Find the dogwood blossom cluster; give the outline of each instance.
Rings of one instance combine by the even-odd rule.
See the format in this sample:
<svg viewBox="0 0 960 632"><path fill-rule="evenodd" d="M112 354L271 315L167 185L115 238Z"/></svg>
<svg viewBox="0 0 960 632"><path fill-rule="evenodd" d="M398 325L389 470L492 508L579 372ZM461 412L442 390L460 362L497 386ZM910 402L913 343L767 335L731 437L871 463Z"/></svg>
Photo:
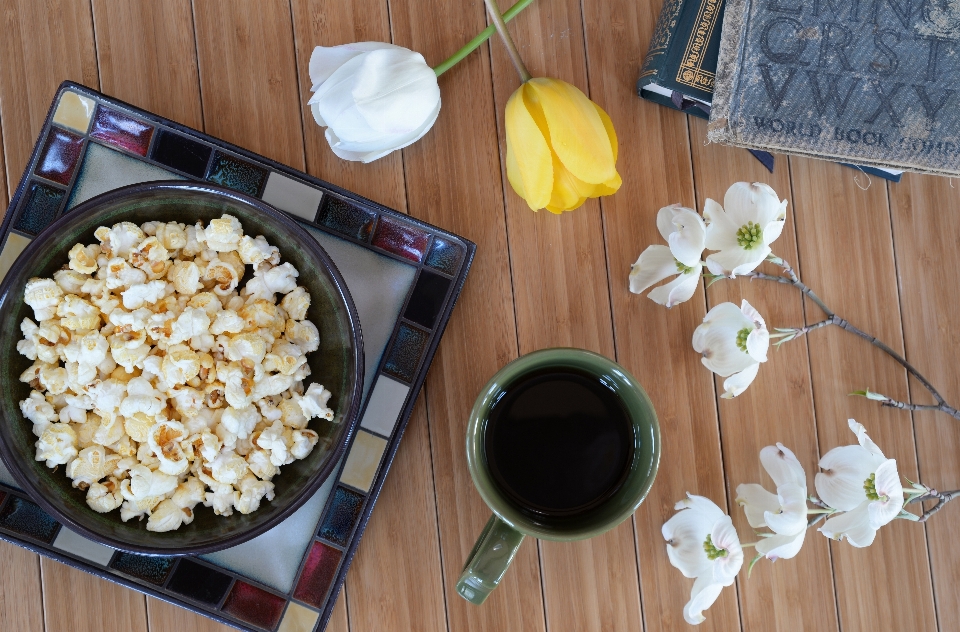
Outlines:
<svg viewBox="0 0 960 632"><path fill-rule="evenodd" d="M763 558L773 561L794 558L802 547L807 529L826 517L826 522L817 530L833 540L845 540L855 547L863 548L873 543L878 529L898 518L917 521L920 517L904 510L905 499L923 499L935 491L917 482L905 489L900 480L896 461L885 457L861 424L850 418L847 425L857 438L857 444L833 448L819 460L821 472L816 474L815 485L819 498L808 497L805 471L794 453L780 443L760 450L760 461L775 486L775 493L758 484L738 485L736 502L743 508L747 521L760 538L758 542L742 544L729 516L709 499L690 494L676 505L678 512L661 527L670 563L689 578L696 578L683 613L686 621L694 626L706 620L702 613L714 603L725 586L731 585L742 566L744 548L754 547L757 553L750 566ZM808 500L816 506L808 509Z"/></svg>
<svg viewBox="0 0 960 632"><path fill-rule="evenodd" d="M264 237L244 235L240 222L228 214L206 225L151 222L139 226L125 222L95 230L98 245L77 244L68 252L69 263L50 278L31 278L26 285L23 298L36 317L23 319L18 351L35 363L19 377L34 389L19 405L37 437L35 458L51 468L63 466L74 487L86 490L86 503L100 514L119 509L122 520L147 517L147 530L167 532L193 522L195 505L211 507L217 515L249 514L274 497L273 479L284 465L308 456L320 437L306 426L311 418L335 419L327 404L332 393L315 383L304 392L303 381L311 373L305 355L320 348L318 328L306 318L311 296L297 282L298 272ZM253 275L240 286L249 265Z"/></svg>

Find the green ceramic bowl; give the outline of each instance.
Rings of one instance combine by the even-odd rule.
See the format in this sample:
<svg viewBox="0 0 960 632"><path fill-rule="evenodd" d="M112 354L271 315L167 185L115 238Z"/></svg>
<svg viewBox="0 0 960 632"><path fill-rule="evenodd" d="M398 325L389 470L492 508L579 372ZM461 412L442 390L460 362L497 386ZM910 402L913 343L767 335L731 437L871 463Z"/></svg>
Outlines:
<svg viewBox="0 0 960 632"><path fill-rule="evenodd" d="M24 250L0 286L0 379L4 386L0 395L0 455L23 489L49 513L74 531L114 548L159 555L203 554L236 545L271 529L299 508L329 477L355 431L363 381L363 351L359 319L343 278L318 242L293 220L257 199L212 185L158 182L117 189L75 207L45 230ZM15 349L21 336L19 325L25 316L34 319L33 310L23 302L23 288L30 277L47 277L67 263L67 252L75 243L96 243L95 228L120 222L175 221L191 224L219 217L226 212L238 218L247 234L262 235L280 250L282 261L291 263L300 273L298 281L312 295L308 318L319 327L321 348L307 357L312 373L304 384L321 383L334 394L329 403L336 413L333 422L313 418L308 426L320 435L320 441L308 457L285 466L275 480L275 500L262 502L258 511L248 515L216 516L211 509L198 504L194 522L170 533L152 533L145 529L146 520L122 522L117 511L99 515L86 505L84 492L74 488L61 467L55 472L34 459L36 442L31 423L20 413L19 404L32 390L17 378L32 363Z"/></svg>

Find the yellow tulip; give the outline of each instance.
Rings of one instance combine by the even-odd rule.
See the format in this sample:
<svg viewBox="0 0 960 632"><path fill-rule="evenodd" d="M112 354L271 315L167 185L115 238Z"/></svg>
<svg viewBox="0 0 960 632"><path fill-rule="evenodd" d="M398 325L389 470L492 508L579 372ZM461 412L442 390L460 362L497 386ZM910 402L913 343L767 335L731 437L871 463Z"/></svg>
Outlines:
<svg viewBox="0 0 960 632"><path fill-rule="evenodd" d="M508 179L514 189L534 211L543 208L557 214L578 208L589 198L612 194L618 190L622 181L616 169L618 146L616 132L608 115L574 86L561 80L549 78L533 78L521 85L508 100L505 113L507 152L506 158Z"/></svg>

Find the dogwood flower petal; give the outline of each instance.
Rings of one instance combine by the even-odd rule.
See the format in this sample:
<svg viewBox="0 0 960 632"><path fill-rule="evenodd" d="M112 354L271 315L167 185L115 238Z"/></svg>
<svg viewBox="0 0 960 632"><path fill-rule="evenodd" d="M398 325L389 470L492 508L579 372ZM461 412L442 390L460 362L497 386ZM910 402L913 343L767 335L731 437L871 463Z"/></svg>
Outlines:
<svg viewBox="0 0 960 632"><path fill-rule="evenodd" d="M891 459L886 461L877 468L874 481L876 493L880 498L870 503L869 509L871 527L878 528L891 522L900 512L904 505L903 489L895 460Z"/></svg>
<svg viewBox="0 0 960 632"><path fill-rule="evenodd" d="M756 528L766 527L766 514L779 511L780 505L778 496L765 489L759 484L752 483L748 484L740 484L736 489L737 496L736 501L743 507L745 515L751 527Z"/></svg>
<svg viewBox="0 0 960 632"><path fill-rule="evenodd" d="M702 612L712 606L722 591L723 584L715 582L710 577L704 576L697 579L692 587L690 599L685 605L683 609L683 615L686 622L692 625L697 625L706 620Z"/></svg>
<svg viewBox="0 0 960 632"><path fill-rule="evenodd" d="M782 535L778 534L762 539L755 548L756 551L772 561L779 559L789 559L794 557L800 550L805 539L806 529L804 528L791 535Z"/></svg>
<svg viewBox="0 0 960 632"><path fill-rule="evenodd" d="M661 209L658 213L657 223L661 233L670 246L670 251L677 260L687 266L694 266L699 264L705 245L706 226L700 216L692 210L675 204ZM670 230L665 234L665 225L669 226Z"/></svg>
<svg viewBox="0 0 960 632"><path fill-rule="evenodd" d="M713 274L733 277L751 272L771 253L769 245L780 236L784 225L787 201L780 201L775 191L767 185L760 183L749 184L741 182L731 186L726 193L723 207L709 198L705 204L704 215L707 225L705 244L707 248L718 251L707 258L707 266Z"/></svg>
<svg viewBox="0 0 960 632"><path fill-rule="evenodd" d="M666 307L670 308L691 298L699 285L702 266L696 265L687 272L680 274L671 282L653 289L648 295L651 300Z"/></svg>
<svg viewBox="0 0 960 632"><path fill-rule="evenodd" d="M685 577L692 578L702 575L710 569L710 561L704 552L703 542L710 533L714 524L724 516L722 510L714 503L708 499L688 493L688 498L677 503L674 508L679 511L662 526L661 532L668 544L667 551L671 564L679 570Z"/></svg>
<svg viewBox="0 0 960 632"><path fill-rule="evenodd" d="M737 346L739 332L744 329L754 329L753 323L743 315L742 311L735 304L727 302L713 307L706 315L703 322L695 331L693 337L693 348L703 355L702 362L708 369L724 377L743 371L756 361L747 353Z"/></svg>
<svg viewBox="0 0 960 632"><path fill-rule="evenodd" d="M858 548L868 547L875 539L877 528L871 525L869 506L870 502L865 499L862 503L852 510L829 519L817 530L832 539L839 540L846 538L851 545Z"/></svg>
<svg viewBox="0 0 960 632"><path fill-rule="evenodd" d="M863 487L865 480L883 463L883 459L871 454L858 445L835 447L822 457L819 464L824 471L817 474L815 478L815 486L820 499L832 508L842 511L851 511L862 503L865 499Z"/></svg>

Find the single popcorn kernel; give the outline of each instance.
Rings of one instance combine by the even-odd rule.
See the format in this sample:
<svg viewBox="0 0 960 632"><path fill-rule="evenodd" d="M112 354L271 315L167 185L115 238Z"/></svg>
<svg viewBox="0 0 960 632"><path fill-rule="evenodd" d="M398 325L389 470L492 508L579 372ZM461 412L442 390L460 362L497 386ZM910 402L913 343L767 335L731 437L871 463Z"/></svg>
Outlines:
<svg viewBox="0 0 960 632"><path fill-rule="evenodd" d="M285 466L331 444L328 434L307 428L312 418L323 424L339 422L327 404L332 394L320 384L303 385L310 371L306 355L319 349L319 330L306 318L312 297L296 281L299 274L263 236L245 236L239 220L226 214L208 224L187 225L174 222L120 223L94 231L99 244L75 244L67 253L67 264L50 278L31 278L24 287L24 301L33 311L33 319L23 318L17 351L34 363L18 377L33 390L19 407L36 438L36 458L50 468L62 468L75 487L85 491L87 505L98 514L119 510L120 520L145 519L147 531L171 531L193 523L199 504L221 516L252 513L274 498L274 480Z"/></svg>

